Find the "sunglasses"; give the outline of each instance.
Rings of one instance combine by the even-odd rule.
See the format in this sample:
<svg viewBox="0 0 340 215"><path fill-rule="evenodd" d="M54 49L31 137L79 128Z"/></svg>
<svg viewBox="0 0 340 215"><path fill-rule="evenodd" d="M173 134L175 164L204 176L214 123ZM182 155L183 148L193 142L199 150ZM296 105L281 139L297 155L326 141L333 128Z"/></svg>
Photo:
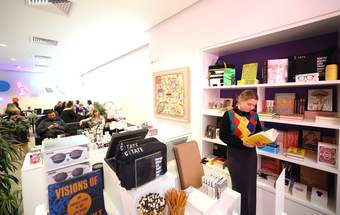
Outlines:
<svg viewBox="0 0 340 215"><path fill-rule="evenodd" d="M319 81L319 74L317 73L312 73L308 74L304 74L296 75L296 81L301 82Z"/></svg>
<svg viewBox="0 0 340 215"><path fill-rule="evenodd" d="M57 173L57 174L53 176L54 181L57 182L61 182L65 180L69 177L69 173L74 177L83 175L84 169L79 167L80 168L76 168L70 172L64 172Z"/></svg>
<svg viewBox="0 0 340 215"><path fill-rule="evenodd" d="M58 153L52 156L51 159L54 162L52 163L56 163L58 164L62 162L66 159L66 155L68 154L71 159L77 159L81 157L83 150L73 150L73 151L69 153Z"/></svg>

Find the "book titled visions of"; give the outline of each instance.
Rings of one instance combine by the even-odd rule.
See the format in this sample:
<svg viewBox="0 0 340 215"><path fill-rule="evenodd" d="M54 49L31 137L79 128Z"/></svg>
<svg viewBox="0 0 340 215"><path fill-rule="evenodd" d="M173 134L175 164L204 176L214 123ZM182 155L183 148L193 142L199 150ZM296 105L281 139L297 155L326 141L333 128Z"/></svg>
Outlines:
<svg viewBox="0 0 340 215"><path fill-rule="evenodd" d="M275 142L276 138L278 137L278 133L277 130L273 129L266 130L268 131L263 131L247 137L243 138L242 140L248 144L255 145L256 145L256 142L258 142L262 144L269 144Z"/></svg>

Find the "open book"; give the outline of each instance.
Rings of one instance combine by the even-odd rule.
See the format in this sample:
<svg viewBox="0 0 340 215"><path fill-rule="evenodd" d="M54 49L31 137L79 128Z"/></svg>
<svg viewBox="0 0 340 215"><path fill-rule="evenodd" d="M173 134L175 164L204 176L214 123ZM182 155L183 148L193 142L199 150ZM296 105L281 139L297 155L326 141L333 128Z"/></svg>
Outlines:
<svg viewBox="0 0 340 215"><path fill-rule="evenodd" d="M263 131L247 137L243 138L242 140L248 144L255 145L255 144L257 141L261 143L262 144L269 144L275 142L276 138L278 137L278 133L277 130L273 129L266 130L268 131Z"/></svg>

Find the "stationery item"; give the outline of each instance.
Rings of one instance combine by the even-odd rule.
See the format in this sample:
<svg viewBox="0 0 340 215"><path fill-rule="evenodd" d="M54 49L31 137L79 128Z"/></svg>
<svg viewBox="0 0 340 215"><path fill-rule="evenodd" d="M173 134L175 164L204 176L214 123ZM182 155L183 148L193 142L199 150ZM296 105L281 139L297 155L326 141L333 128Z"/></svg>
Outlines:
<svg viewBox="0 0 340 215"><path fill-rule="evenodd" d="M319 81L319 73L308 73L306 74L300 74L295 76L295 82L300 83L306 83L315 82Z"/></svg>
<svg viewBox="0 0 340 215"><path fill-rule="evenodd" d="M184 215L186 205L188 196L187 196L186 192L173 188L169 190L168 190L165 195L166 204L168 207L169 215Z"/></svg>
<svg viewBox="0 0 340 215"><path fill-rule="evenodd" d="M235 83L235 79L236 69L234 68L227 68L224 70L224 74L223 81L224 86L233 85L237 84Z"/></svg>
<svg viewBox="0 0 340 215"><path fill-rule="evenodd" d="M326 190L320 189L316 187L312 187L311 200L312 203L318 205L323 206L321 207L327 208L328 198L328 192Z"/></svg>
<svg viewBox="0 0 340 215"><path fill-rule="evenodd" d="M99 172L89 172L89 173L62 182L49 185L48 188L49 214L52 215L66 214L70 215L83 214L101 214L105 215L107 214L105 210L102 185L102 180L101 176Z"/></svg>
<svg viewBox="0 0 340 215"><path fill-rule="evenodd" d="M290 115L288 114L293 114L295 109L295 93L276 93L275 96L275 112L279 114L285 114Z"/></svg>
<svg viewBox="0 0 340 215"><path fill-rule="evenodd" d="M308 92L308 104L307 108L308 110L317 111L332 111L333 101L332 102L333 96L333 90L331 89L309 89Z"/></svg>
<svg viewBox="0 0 340 215"><path fill-rule="evenodd" d="M329 166L336 167L337 165L337 154L338 146L333 144L318 142L318 150L317 159L317 163Z"/></svg>
<svg viewBox="0 0 340 215"><path fill-rule="evenodd" d="M287 82L288 78L288 60L287 58L285 59L278 59L268 60L268 70L267 68L268 76L268 83L283 83Z"/></svg>
<svg viewBox="0 0 340 215"><path fill-rule="evenodd" d="M338 78L338 65L336 64L330 64L326 66L326 80L337 80Z"/></svg>
<svg viewBox="0 0 340 215"><path fill-rule="evenodd" d="M300 160L304 160L305 153L305 149L300 148L296 147L292 147L292 146L288 148L286 155L288 158L292 158Z"/></svg>
<svg viewBox="0 0 340 215"><path fill-rule="evenodd" d="M256 80L257 74L258 63L251 63L247 64L243 64L242 69L242 73L241 80L239 80L237 81L237 85L242 85L255 84L259 83L258 82L257 78Z"/></svg>
<svg viewBox="0 0 340 215"><path fill-rule="evenodd" d="M260 148L257 148L258 151L262 151L271 153L275 154L279 153L280 149L279 145L275 144L269 144L265 146Z"/></svg>
<svg viewBox="0 0 340 215"><path fill-rule="evenodd" d="M267 144L275 142L276 138L277 138L278 134L277 130L273 129L266 130L268 131L263 131L247 137L243 138L242 141L248 144L255 145L257 141L258 142L262 144Z"/></svg>

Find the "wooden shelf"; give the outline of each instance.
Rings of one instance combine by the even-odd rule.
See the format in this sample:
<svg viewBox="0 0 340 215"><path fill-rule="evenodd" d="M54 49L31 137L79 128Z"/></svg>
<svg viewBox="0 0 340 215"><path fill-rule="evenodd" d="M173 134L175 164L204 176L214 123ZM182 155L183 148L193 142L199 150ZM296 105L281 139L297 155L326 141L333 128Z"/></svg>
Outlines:
<svg viewBox="0 0 340 215"><path fill-rule="evenodd" d="M264 118L260 117L260 121L265 122L277 123L284 124L298 125L305 126L315 127L333 129L340 129L340 125L334 124L326 124L316 123L315 121L309 120L297 121L280 119L276 118Z"/></svg>
<svg viewBox="0 0 340 215"><path fill-rule="evenodd" d="M277 88L296 87L301 87L312 86L319 85L317 86L328 85L338 85L340 84L340 80L335 80L333 81L322 81L307 83L302 83L290 82L286 83L268 84L263 84L243 85L235 85L216 87L204 87L203 89L207 90L222 89L238 89L257 88Z"/></svg>
<svg viewBox="0 0 340 215"><path fill-rule="evenodd" d="M329 198L328 206L327 208L314 204L310 202L310 191L308 194L308 199L306 200L299 198L298 198L294 196L290 193L285 193L285 198L288 200L290 200L307 207L317 211L321 213L326 214L335 215L335 209L334 200L330 199ZM258 180L257 181L257 187L261 189L263 189L269 192L276 193L275 188L270 185Z"/></svg>
<svg viewBox="0 0 340 215"><path fill-rule="evenodd" d="M317 169L328 172L336 174L338 174L338 171L336 167L332 167L323 165L317 163L316 158L317 160L316 155L311 154L307 152L306 152L304 160L300 160L292 158L289 158L284 155L284 152L281 152L281 151L277 154L266 152L259 150L257 150L257 154L260 155L266 156L277 159L281 160L286 161L304 166L306 166L312 168Z"/></svg>

